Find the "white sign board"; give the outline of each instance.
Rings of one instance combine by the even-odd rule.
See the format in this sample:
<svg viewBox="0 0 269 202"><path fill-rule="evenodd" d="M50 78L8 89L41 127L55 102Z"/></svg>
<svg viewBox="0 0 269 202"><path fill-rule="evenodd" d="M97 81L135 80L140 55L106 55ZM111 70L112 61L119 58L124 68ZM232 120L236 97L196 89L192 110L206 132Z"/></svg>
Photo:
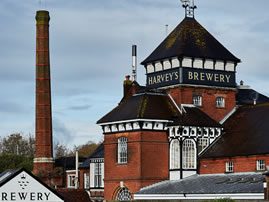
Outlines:
<svg viewBox="0 0 269 202"><path fill-rule="evenodd" d="M0 188L0 201L3 202L31 202L35 201L44 202L63 202L63 200L52 191L37 180L26 172L27 171L21 170L23 171L19 173L7 182L3 184Z"/></svg>

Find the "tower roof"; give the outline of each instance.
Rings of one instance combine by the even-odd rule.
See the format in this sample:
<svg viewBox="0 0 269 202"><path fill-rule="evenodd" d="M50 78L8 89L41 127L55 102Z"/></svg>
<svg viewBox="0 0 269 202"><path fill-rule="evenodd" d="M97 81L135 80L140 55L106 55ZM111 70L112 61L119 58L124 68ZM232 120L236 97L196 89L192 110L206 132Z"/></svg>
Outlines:
<svg viewBox="0 0 269 202"><path fill-rule="evenodd" d="M174 57L180 57L184 56L189 57L204 58L216 60L223 60L227 61L240 62L240 60L236 57L228 50L216 39L201 25L193 18L185 17L183 21L175 28L157 48L140 64L145 65L152 62Z"/></svg>

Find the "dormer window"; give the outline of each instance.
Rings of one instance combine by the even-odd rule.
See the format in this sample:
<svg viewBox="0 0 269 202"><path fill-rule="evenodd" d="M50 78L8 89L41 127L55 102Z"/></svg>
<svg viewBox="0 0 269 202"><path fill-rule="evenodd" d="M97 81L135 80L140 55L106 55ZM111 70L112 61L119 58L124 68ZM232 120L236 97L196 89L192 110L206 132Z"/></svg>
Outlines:
<svg viewBox="0 0 269 202"><path fill-rule="evenodd" d="M225 106L225 101L224 97L217 97L216 100L216 107L219 108L224 108Z"/></svg>
<svg viewBox="0 0 269 202"><path fill-rule="evenodd" d="M198 107L202 106L202 96L198 95L194 95L193 98L193 105L198 106Z"/></svg>

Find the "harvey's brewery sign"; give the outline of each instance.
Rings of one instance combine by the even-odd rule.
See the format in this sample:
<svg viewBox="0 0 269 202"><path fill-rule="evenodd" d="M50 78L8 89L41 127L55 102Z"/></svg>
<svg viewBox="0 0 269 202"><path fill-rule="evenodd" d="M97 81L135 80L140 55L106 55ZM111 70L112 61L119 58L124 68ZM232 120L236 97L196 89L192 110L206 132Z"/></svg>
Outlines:
<svg viewBox="0 0 269 202"><path fill-rule="evenodd" d="M48 187L27 171L26 170L22 170L18 172L12 173L5 178L0 180L0 201L3 202L37 202L35 201L44 202L64 202L64 201L60 195L54 190Z"/></svg>
<svg viewBox="0 0 269 202"><path fill-rule="evenodd" d="M147 74L147 86L150 87L155 88L174 85L181 84L204 85L210 86L231 87L235 87L236 85L235 76L235 72L231 72L216 70L190 68L178 67L180 68L175 68L158 72L151 73Z"/></svg>

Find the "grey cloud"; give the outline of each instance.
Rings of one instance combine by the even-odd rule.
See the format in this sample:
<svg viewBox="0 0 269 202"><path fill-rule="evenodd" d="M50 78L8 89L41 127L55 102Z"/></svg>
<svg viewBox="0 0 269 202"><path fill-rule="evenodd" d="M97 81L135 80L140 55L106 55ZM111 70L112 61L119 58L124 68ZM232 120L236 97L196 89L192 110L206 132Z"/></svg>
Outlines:
<svg viewBox="0 0 269 202"><path fill-rule="evenodd" d="M0 101L0 113L15 114L17 115L26 113L27 112L27 108L22 104L17 102L11 101Z"/></svg>
<svg viewBox="0 0 269 202"><path fill-rule="evenodd" d="M91 105L87 104L83 105L72 106L67 109L72 110L78 111L77 110L79 111L82 110L87 110L92 107Z"/></svg>
<svg viewBox="0 0 269 202"><path fill-rule="evenodd" d="M67 145L68 144L72 142L74 134L74 132L69 129L63 122L56 118L54 118L53 121L53 134L54 142L56 142Z"/></svg>

